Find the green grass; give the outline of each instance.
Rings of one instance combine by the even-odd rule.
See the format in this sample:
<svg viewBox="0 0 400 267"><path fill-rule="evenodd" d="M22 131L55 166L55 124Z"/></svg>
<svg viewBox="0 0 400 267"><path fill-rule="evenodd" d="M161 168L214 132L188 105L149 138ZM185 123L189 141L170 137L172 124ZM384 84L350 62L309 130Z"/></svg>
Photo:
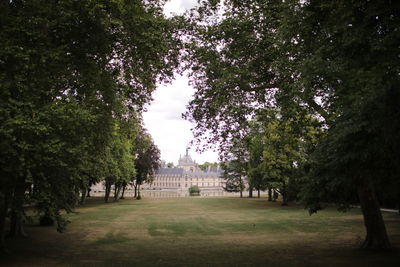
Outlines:
<svg viewBox="0 0 400 267"><path fill-rule="evenodd" d="M15 252L0 261L7 266L400 266L400 255L398 250L382 253L361 251L356 248L365 236L362 217L358 208L346 213L341 213L332 208L320 212L311 216L301 206L293 205L283 207L278 203L271 203L264 199L216 198L174 198L164 199L123 200L117 203L104 204L98 199L91 199L89 203L68 216L71 222L66 233L60 234L50 227L31 226L27 229L31 237L27 239L9 240L10 246ZM396 247L400 247L400 218L397 214L383 213L391 240Z"/></svg>

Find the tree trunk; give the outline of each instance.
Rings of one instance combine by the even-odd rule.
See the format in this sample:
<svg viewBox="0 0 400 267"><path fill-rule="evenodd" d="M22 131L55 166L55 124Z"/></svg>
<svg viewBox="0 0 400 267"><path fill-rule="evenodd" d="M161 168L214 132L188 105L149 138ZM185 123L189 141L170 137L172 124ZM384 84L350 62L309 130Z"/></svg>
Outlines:
<svg viewBox="0 0 400 267"><path fill-rule="evenodd" d="M260 189L258 189L258 192L257 197L260 198Z"/></svg>
<svg viewBox="0 0 400 267"><path fill-rule="evenodd" d="M281 195L282 195L282 204L280 205L284 206L287 206L288 204L287 194L286 191L283 191Z"/></svg>
<svg viewBox="0 0 400 267"><path fill-rule="evenodd" d="M24 177L19 177L20 180L16 186L14 191L14 195L13 200L11 204L10 225L10 227L9 236L13 237L17 236L21 236L25 237L27 236L24 230L24 226L25 220L26 219L23 204L24 206L25 194L25 181Z"/></svg>
<svg viewBox="0 0 400 267"><path fill-rule="evenodd" d="M91 189L90 185L87 189L87 193L86 197L92 197L90 195Z"/></svg>
<svg viewBox="0 0 400 267"><path fill-rule="evenodd" d="M278 193L274 188L273 193L273 197L272 201L275 202L277 201L275 200L277 200L279 196L278 197Z"/></svg>
<svg viewBox="0 0 400 267"><path fill-rule="evenodd" d="M253 187L249 187L249 198L252 198L253 196Z"/></svg>
<svg viewBox="0 0 400 267"><path fill-rule="evenodd" d="M119 200L119 196L121 191L121 185L119 184L117 185L115 185L114 201L118 201Z"/></svg>
<svg viewBox="0 0 400 267"><path fill-rule="evenodd" d="M122 191L121 198L119 199L124 199L124 195L126 188L127 184L125 182L122 189Z"/></svg>
<svg viewBox="0 0 400 267"><path fill-rule="evenodd" d="M272 189L270 188L268 188L268 201L272 201Z"/></svg>
<svg viewBox="0 0 400 267"><path fill-rule="evenodd" d="M287 190L286 185L284 182L283 184L280 194L281 192L282 198L282 204L280 205L284 206L287 206L288 205Z"/></svg>
<svg viewBox="0 0 400 267"><path fill-rule="evenodd" d="M81 205L85 204L85 202L87 195L87 188L85 187L82 189L80 203Z"/></svg>
<svg viewBox="0 0 400 267"><path fill-rule="evenodd" d="M27 237L27 235L24 229L25 219L25 215L23 211L23 210L12 211L10 218L10 228L9 235L10 237L14 237L18 236Z"/></svg>
<svg viewBox="0 0 400 267"><path fill-rule="evenodd" d="M105 187L105 202L108 202L109 200L110 195L111 191L111 182L110 182L106 180Z"/></svg>
<svg viewBox="0 0 400 267"><path fill-rule="evenodd" d="M28 193L30 200L33 196L33 184L29 184L29 188Z"/></svg>
<svg viewBox="0 0 400 267"><path fill-rule="evenodd" d="M240 198L244 197L243 196L243 193L241 189L240 191Z"/></svg>
<svg viewBox="0 0 400 267"><path fill-rule="evenodd" d="M137 184L134 184L134 198L138 197L137 196Z"/></svg>
<svg viewBox="0 0 400 267"><path fill-rule="evenodd" d="M116 200L117 192L117 187L118 189L117 183L115 183L114 188L114 202Z"/></svg>
<svg viewBox="0 0 400 267"><path fill-rule="evenodd" d="M398 193L398 198L397 205L398 213L400 216L400 190Z"/></svg>
<svg viewBox="0 0 400 267"><path fill-rule="evenodd" d="M5 239L6 231L6 219L8 211L9 203L9 202L11 195L9 192L0 192L0 252L8 252L6 245Z"/></svg>
<svg viewBox="0 0 400 267"><path fill-rule="evenodd" d="M387 249L391 247L387 234L385 225L383 219L379 204L371 178L367 177L369 178L361 179L360 180L357 185L357 190L359 198L364 219L364 223L366 228L366 236L365 240L361 246L361 248L366 249L375 249L380 250Z"/></svg>

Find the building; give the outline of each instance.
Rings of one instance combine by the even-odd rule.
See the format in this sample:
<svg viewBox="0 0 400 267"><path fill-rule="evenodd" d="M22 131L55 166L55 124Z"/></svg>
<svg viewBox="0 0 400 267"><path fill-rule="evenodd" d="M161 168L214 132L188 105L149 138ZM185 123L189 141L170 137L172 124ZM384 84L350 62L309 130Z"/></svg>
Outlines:
<svg viewBox="0 0 400 267"><path fill-rule="evenodd" d="M167 168L163 166L156 172L155 177L152 183L146 183L141 186L142 189L149 189L160 190L164 189L175 190L188 190L189 186L197 185L202 190L223 190L226 182L221 176L221 171L219 167L211 167L204 171L199 168L197 163L192 159L186 149L186 154L182 157L179 158L178 166L174 168Z"/></svg>

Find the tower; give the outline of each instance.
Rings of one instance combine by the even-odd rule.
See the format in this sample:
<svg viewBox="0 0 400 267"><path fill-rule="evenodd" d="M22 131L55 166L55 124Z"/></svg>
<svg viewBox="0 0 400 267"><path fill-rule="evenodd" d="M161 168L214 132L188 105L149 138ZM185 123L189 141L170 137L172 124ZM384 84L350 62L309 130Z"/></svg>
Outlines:
<svg viewBox="0 0 400 267"><path fill-rule="evenodd" d="M180 168L184 169L184 171L189 172L195 172L197 167L197 163L191 158L188 152L188 150L190 149L186 148L186 154L182 157L179 158L178 165L177 167Z"/></svg>

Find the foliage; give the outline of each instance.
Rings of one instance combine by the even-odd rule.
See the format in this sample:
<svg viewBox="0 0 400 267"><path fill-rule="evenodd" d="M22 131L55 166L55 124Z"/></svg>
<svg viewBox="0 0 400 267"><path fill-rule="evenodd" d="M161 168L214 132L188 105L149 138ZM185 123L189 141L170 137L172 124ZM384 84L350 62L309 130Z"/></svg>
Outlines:
<svg viewBox="0 0 400 267"><path fill-rule="evenodd" d="M224 161L221 165L223 172L222 171L222 176L226 181L226 185L225 190L231 192L231 191L235 192L239 191L240 192L240 196L242 197L242 193L245 189L245 186L246 164L244 163L239 159L232 159L232 160L225 162Z"/></svg>
<svg viewBox="0 0 400 267"><path fill-rule="evenodd" d="M276 189L282 196L284 205L289 200L297 200L299 191L304 183L305 173L305 169L309 162L310 155L317 143L318 137L320 134L320 129L318 121L307 116L306 117L286 118L280 117L275 111L270 111L259 117L256 123L258 130L252 141L252 149L263 158L258 158L256 162L253 161L254 169L264 175L264 181L268 188Z"/></svg>
<svg viewBox="0 0 400 267"><path fill-rule="evenodd" d="M151 137L143 127L141 127L141 131L139 133L136 137L135 142L136 147L135 151L136 153L135 162L136 174L133 178L134 186L140 189L140 185L144 182L151 183L154 179L155 172L160 168L160 151L153 141Z"/></svg>
<svg viewBox="0 0 400 267"><path fill-rule="evenodd" d="M324 87L330 90L325 94L330 97L325 100L329 103L330 123L326 138L322 140L314 159L316 163L311 173L311 190L315 191L315 185L323 189L321 193L325 191L325 197L317 194L306 200L310 206L314 205L326 197L337 202L344 208L358 200L353 197L356 191L364 214L367 231L367 238L361 247L382 249L390 247L379 206L376 191L379 185L398 186L398 179L393 179L393 174L399 171L395 166L399 156L393 151L393 147L398 147L398 138L393 135L393 129L398 129L400 124L399 117L394 118L392 114L399 114L400 97L398 88L399 80L398 72L400 65L393 57L397 55L395 41L399 39L398 33L399 17L396 15L400 8L389 1L353 3L347 6L343 1L326 3L314 3L306 6L300 14L305 20L297 20L308 28L299 34L304 39L302 50L308 52L320 46L308 59L303 58L299 63L305 67L304 81L313 89L321 86L312 77L322 77ZM325 14L318 28L310 27L309 18L320 18L321 14ZM315 68L315 62L323 64L325 68ZM343 193L339 196L333 192L339 190ZM340 18L341 24L336 22Z"/></svg>
<svg viewBox="0 0 400 267"><path fill-rule="evenodd" d="M189 187L188 192L189 190L190 195L200 195L200 188L196 185L191 185L193 186Z"/></svg>
<svg viewBox="0 0 400 267"><path fill-rule="evenodd" d="M216 162L210 163L212 162L204 162L203 164L199 164L198 167L203 171L208 171L210 167L211 168L215 168L218 167L219 164Z"/></svg>
<svg viewBox="0 0 400 267"><path fill-rule="evenodd" d="M308 185L303 193L311 212L315 212L320 206L321 201L333 201L344 207L358 200L363 208L367 232L365 247L387 248L389 244L374 190L398 186L398 155L399 141L395 133L399 128L399 63L398 59L399 21L399 7L392 1L267 1L223 1L204 1L198 9L190 14L191 24L187 58L193 85L196 90L194 97L189 106L185 117L196 123L194 134L200 144L203 139L219 144L222 157L238 142L248 136L250 123L265 110L272 108L279 111L281 122L269 130L276 128L277 136L271 135L269 147L264 155L274 177L293 177L288 171L300 155L297 148L299 135L292 136L292 122L308 116L321 122L324 136L310 152L315 151L311 158L307 157L304 164ZM259 180L261 171L253 168L250 173ZM340 197L334 192L344 192Z"/></svg>
<svg viewBox="0 0 400 267"><path fill-rule="evenodd" d="M167 168L174 168L175 167L173 162L169 162L168 164L167 162Z"/></svg>
<svg viewBox="0 0 400 267"><path fill-rule="evenodd" d="M61 210L69 212L77 204L77 196L95 182L106 179L106 183L119 183L126 180L134 174L132 144L143 107L149 100L157 82L168 81L179 63L180 43L177 34L178 21L168 20L163 17L160 5L153 1L110 1L94 0L79 2L70 0L54 1L35 0L31 1L2 1L0 8L0 121L0 228L1 246L4 250L5 220L9 213L11 221L11 234L20 234L18 229L22 229L24 203L33 203L42 211L52 216L58 222L59 230L64 227ZM29 198L25 199L25 191L29 191Z"/></svg>

